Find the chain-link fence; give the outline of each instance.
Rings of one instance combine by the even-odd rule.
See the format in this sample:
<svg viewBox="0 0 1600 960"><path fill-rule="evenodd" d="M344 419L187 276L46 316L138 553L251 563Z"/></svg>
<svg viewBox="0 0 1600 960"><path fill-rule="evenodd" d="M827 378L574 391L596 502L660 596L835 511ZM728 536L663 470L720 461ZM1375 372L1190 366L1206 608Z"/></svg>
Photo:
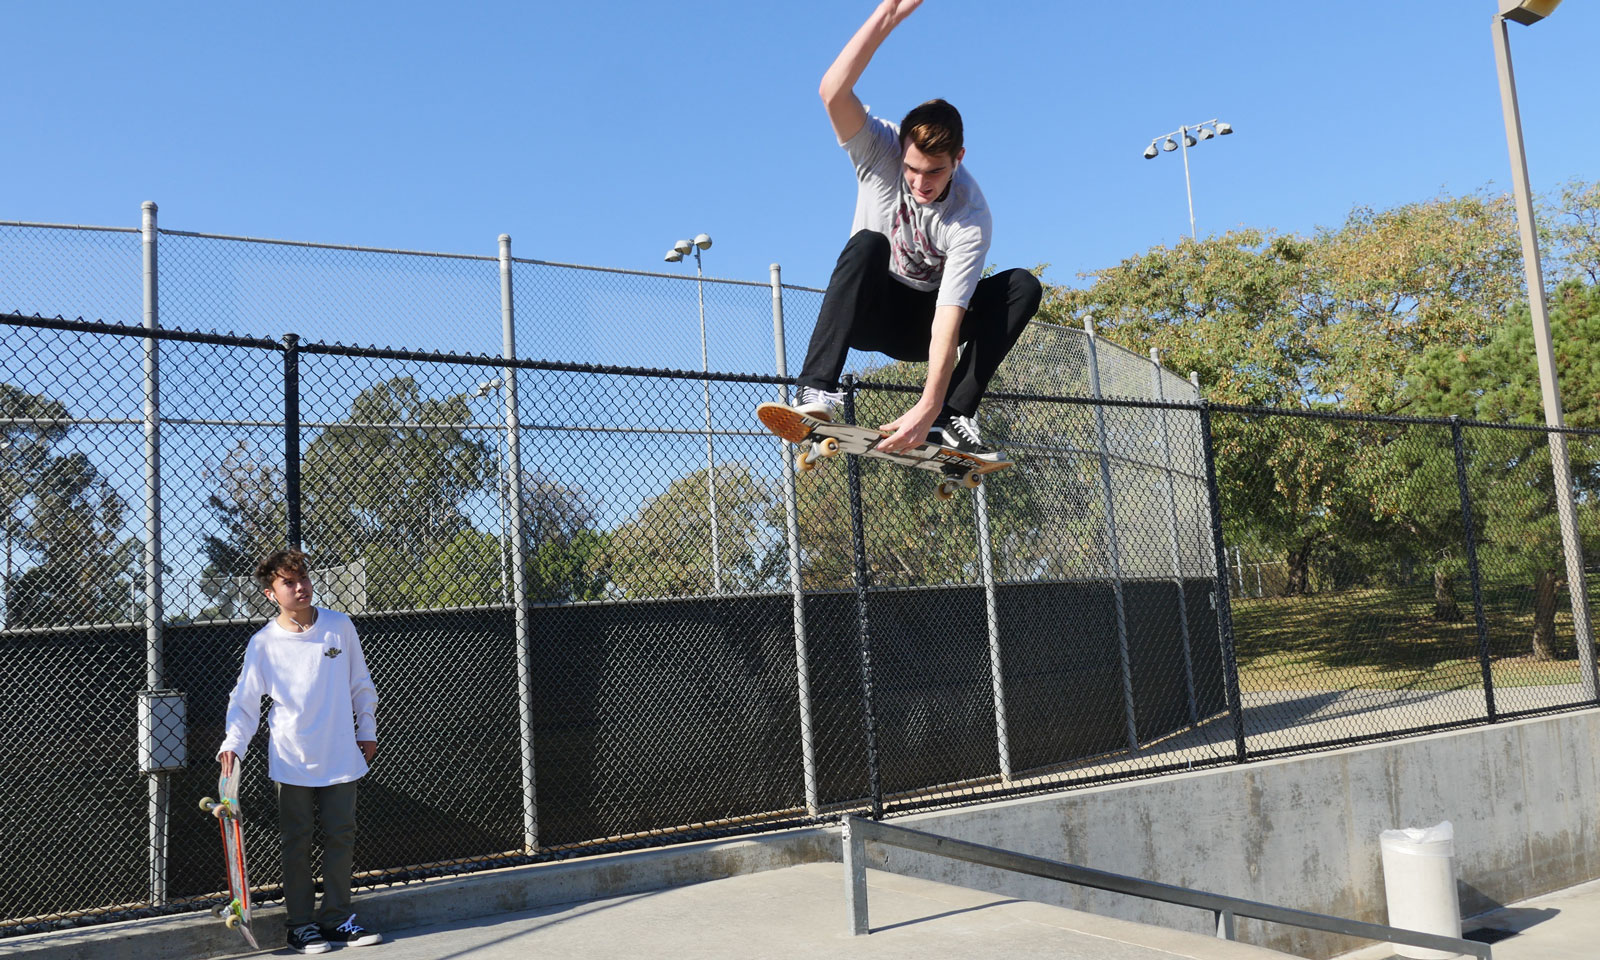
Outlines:
<svg viewBox="0 0 1600 960"><path fill-rule="evenodd" d="M1543 429L1207 406L1189 382L1083 331L1033 324L983 404L983 428L1018 465L949 502L919 473L854 458L800 478L790 448L758 427L752 408L791 389L783 359L804 347L819 291L705 280L706 315L745 318L701 357L695 280L489 258L440 258L218 238L0 225L0 302L40 303L47 295L127 323L0 317L0 445L6 568L0 667L8 727L0 755L0 935L210 905L221 894L215 836L193 801L210 790L225 703L249 637L268 614L248 577L258 557L290 540L312 552L320 601L354 616L381 696L382 760L364 780L357 883L371 884L817 821L854 809L883 814L1272 755L1595 703L1584 593L1567 582ZM320 321L345 310L461 331L500 322L495 349L447 353L340 346ZM848 378L849 410L861 422L883 422L903 408L923 371L867 357ZM246 759L247 835L257 851L276 848L262 752ZM1583 535L1593 535L1596 436L1569 433ZM266 298L252 325L295 316L314 334L270 339L223 335ZM428 297L385 289L393 264L432 275ZM158 311L213 332L139 328ZM276 895L276 858L263 852L253 880ZM258 255L260 276L213 259Z"/></svg>

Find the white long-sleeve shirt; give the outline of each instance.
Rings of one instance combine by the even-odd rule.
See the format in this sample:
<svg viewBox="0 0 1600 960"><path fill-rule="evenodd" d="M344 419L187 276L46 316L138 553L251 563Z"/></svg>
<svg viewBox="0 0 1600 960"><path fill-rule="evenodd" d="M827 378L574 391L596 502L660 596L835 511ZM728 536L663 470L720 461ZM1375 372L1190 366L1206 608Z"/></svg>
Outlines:
<svg viewBox="0 0 1600 960"><path fill-rule="evenodd" d="M308 631L292 633L271 620L250 639L238 680L229 697L225 738L217 753L232 752L242 758L258 727L261 696L272 697L269 713L269 778L280 783L303 786L324 786L358 780L369 769L356 741L376 739L377 695L353 624L346 614L318 607L316 619Z"/></svg>

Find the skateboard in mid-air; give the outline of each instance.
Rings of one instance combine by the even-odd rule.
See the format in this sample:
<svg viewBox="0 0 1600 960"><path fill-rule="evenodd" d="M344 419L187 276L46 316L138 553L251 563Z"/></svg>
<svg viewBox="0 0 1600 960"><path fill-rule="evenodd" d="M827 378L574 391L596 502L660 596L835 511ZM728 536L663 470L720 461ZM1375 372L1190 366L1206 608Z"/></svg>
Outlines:
<svg viewBox="0 0 1600 960"><path fill-rule="evenodd" d="M797 467L803 472L817 469L826 459L845 453L873 458L935 473L939 478L935 494L941 499L950 499L958 488L976 489L984 476L1014 466L1010 461L988 461L950 448L927 442L902 452L891 453L880 450L877 445L890 435L879 429L820 420L806 415L785 404L769 402L757 405L757 416L769 431L801 448Z"/></svg>
<svg viewBox="0 0 1600 960"><path fill-rule="evenodd" d="M219 825L227 872L228 902L213 908L213 914L221 918L228 928L238 930L252 949L260 949L251 929L251 904L242 821L238 797L241 761L235 760L232 775L219 776L218 791L220 799L202 798L199 803L201 810L215 817Z"/></svg>

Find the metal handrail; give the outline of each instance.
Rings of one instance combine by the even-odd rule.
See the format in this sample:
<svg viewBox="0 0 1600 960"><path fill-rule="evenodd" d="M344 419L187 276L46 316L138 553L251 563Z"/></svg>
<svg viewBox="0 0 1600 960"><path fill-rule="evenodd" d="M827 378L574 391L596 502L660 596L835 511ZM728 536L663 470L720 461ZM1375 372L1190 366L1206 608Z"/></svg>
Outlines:
<svg viewBox="0 0 1600 960"><path fill-rule="evenodd" d="M1319 914L1087 868L921 831L846 815L841 819L843 856L846 870L847 915L852 935L870 934L868 923L865 846L868 841L1022 874L1211 911L1215 919L1218 938L1234 940L1236 916L1344 935L1463 954L1486 960L1492 960L1490 945L1479 942Z"/></svg>

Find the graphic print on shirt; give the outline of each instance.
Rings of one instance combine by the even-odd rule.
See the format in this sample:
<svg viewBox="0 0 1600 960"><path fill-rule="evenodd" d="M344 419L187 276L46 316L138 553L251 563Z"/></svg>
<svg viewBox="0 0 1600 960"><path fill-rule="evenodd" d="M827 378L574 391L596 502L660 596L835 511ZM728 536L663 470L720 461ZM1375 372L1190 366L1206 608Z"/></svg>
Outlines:
<svg viewBox="0 0 1600 960"><path fill-rule="evenodd" d="M946 255L932 247L923 231L919 229L903 185L898 206L894 216L890 235L893 272L912 280L934 282L942 276Z"/></svg>

